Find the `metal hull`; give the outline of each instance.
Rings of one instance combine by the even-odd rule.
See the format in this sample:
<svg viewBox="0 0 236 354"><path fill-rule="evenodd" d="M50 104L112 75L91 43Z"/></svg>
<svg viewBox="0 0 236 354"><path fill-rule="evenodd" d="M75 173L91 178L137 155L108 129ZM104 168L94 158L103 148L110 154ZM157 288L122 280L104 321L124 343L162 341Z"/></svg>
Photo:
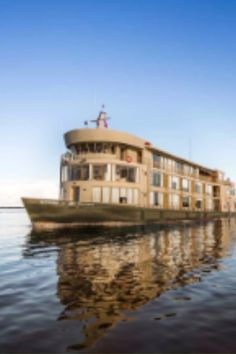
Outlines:
<svg viewBox="0 0 236 354"><path fill-rule="evenodd" d="M215 212L187 211L188 210L169 210L148 208L144 208L126 205L117 205L94 203L71 203L63 201L42 199L21 198L32 222L33 230L37 232L52 231L62 229L71 229L88 226L96 226L98 225L110 227L134 225L141 225L149 223L156 223L169 221L186 220L197 220L224 217L228 217L229 213Z"/></svg>

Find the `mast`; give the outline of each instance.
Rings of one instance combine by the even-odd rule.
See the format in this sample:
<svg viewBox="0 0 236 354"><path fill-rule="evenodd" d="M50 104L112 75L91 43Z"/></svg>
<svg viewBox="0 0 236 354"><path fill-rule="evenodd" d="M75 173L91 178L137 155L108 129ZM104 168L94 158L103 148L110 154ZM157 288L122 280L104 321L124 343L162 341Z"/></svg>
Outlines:
<svg viewBox="0 0 236 354"><path fill-rule="evenodd" d="M108 125L107 120L111 118L107 116L107 114L104 109L105 109L105 105L103 104L101 108L102 108L98 115L97 119L93 120L91 120L89 121L96 124L96 128L102 129L107 128L108 128ZM88 123L88 121L86 121L85 124L86 126Z"/></svg>

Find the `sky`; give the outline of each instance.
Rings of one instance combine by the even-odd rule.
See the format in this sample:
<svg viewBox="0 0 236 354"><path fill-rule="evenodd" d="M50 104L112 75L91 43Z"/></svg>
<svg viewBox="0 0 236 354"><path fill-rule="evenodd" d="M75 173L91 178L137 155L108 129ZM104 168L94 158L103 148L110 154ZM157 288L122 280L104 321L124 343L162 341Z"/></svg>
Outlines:
<svg viewBox="0 0 236 354"><path fill-rule="evenodd" d="M20 205L20 196L58 197L60 155L66 151L62 135L69 130L83 127L84 120L96 118L102 104L106 104L106 110L111 118L109 122L110 128L128 132L152 142L157 147L207 166L225 171L227 176L236 181L236 28L236 0L230 0L38 0L0 0L0 199L0 205Z"/></svg>

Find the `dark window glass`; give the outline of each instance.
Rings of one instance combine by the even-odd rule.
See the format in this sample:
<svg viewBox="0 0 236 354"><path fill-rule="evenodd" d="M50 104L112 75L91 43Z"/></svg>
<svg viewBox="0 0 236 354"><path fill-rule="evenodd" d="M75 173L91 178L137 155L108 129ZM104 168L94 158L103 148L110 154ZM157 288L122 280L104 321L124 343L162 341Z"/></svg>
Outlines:
<svg viewBox="0 0 236 354"><path fill-rule="evenodd" d="M183 171L183 164L179 162L176 162L176 169L179 171Z"/></svg>
<svg viewBox="0 0 236 354"><path fill-rule="evenodd" d="M88 180L89 178L89 165L83 165L79 166L71 166L71 180Z"/></svg>
<svg viewBox="0 0 236 354"><path fill-rule="evenodd" d="M190 205L190 198L188 197L183 197L182 204L183 207L189 207Z"/></svg>
<svg viewBox="0 0 236 354"><path fill-rule="evenodd" d="M196 208L200 209L201 207L202 209L202 201L201 200L197 200L195 204Z"/></svg>
<svg viewBox="0 0 236 354"><path fill-rule="evenodd" d="M159 186L160 188L161 184L161 174L157 172L153 172L152 177L152 185L155 186Z"/></svg>
<svg viewBox="0 0 236 354"><path fill-rule="evenodd" d="M154 205L158 206L159 204L159 196L158 192L154 192L153 195L153 201Z"/></svg>
<svg viewBox="0 0 236 354"><path fill-rule="evenodd" d="M195 192L197 193L201 193L201 185L196 184L195 187Z"/></svg>
<svg viewBox="0 0 236 354"><path fill-rule="evenodd" d="M93 179L98 180L105 180L105 174L107 170L107 165L94 165L93 168Z"/></svg>
<svg viewBox="0 0 236 354"><path fill-rule="evenodd" d="M121 179L125 180L126 182L130 182L135 183L136 181L136 168L129 167L123 166L116 166L116 175L118 180Z"/></svg>
<svg viewBox="0 0 236 354"><path fill-rule="evenodd" d="M160 167L161 163L161 156L158 154L154 153L153 156L153 166L156 167Z"/></svg>

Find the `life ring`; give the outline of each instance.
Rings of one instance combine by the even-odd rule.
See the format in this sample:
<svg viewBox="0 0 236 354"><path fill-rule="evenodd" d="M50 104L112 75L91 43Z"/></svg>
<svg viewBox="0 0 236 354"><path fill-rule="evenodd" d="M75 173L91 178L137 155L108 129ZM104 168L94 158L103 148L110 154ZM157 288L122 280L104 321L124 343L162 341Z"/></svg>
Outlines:
<svg viewBox="0 0 236 354"><path fill-rule="evenodd" d="M127 162L130 163L132 162L132 157L131 156L127 156L126 159Z"/></svg>

